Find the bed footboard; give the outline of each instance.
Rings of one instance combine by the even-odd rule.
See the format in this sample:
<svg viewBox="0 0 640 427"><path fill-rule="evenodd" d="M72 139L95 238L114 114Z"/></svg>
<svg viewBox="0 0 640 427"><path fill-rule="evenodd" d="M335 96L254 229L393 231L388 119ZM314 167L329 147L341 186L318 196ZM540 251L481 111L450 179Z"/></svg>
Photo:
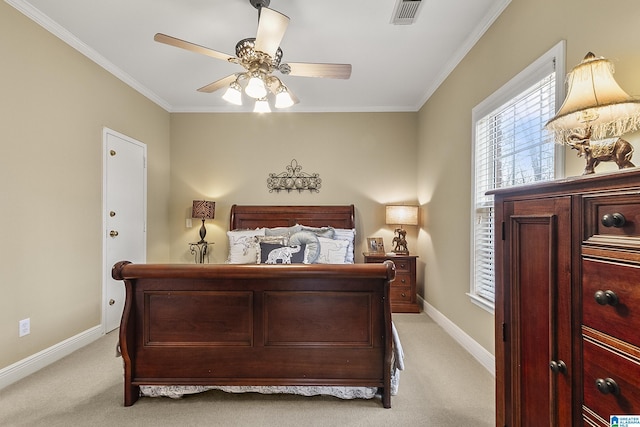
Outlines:
<svg viewBox="0 0 640 427"><path fill-rule="evenodd" d="M126 298L120 330L120 344L124 365L124 404L129 407L139 398L139 385L260 385L307 386L313 385L381 387L383 407L391 407L390 391L392 348L391 313L389 298L389 284L395 277L395 267L391 261L382 264L312 265L221 265L134 264L124 261L113 266L112 277L125 282Z"/></svg>

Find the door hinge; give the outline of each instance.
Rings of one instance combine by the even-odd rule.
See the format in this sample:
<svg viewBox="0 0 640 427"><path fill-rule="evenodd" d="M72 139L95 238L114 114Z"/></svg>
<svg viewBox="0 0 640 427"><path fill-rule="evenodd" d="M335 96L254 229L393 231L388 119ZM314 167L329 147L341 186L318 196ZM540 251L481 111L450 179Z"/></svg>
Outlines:
<svg viewBox="0 0 640 427"><path fill-rule="evenodd" d="M505 240L505 223L503 220L501 223L501 240Z"/></svg>
<svg viewBox="0 0 640 427"><path fill-rule="evenodd" d="M503 322L502 325L502 341L504 342L508 341L507 340L506 323Z"/></svg>

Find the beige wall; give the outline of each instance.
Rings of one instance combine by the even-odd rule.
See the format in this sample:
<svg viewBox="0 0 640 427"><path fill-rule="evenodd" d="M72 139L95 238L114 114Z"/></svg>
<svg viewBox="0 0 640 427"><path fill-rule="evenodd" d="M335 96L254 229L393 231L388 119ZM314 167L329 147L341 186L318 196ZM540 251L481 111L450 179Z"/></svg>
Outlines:
<svg viewBox="0 0 640 427"><path fill-rule="evenodd" d="M0 2L0 144L2 148L0 156L0 223L0 295L0 369L101 323L102 275L102 131L105 126L148 144L148 259L162 261L169 260L169 244L167 240L169 168L169 114L18 12L4 2ZM18 339L18 320L31 318L31 335Z"/></svg>
<svg viewBox="0 0 640 427"><path fill-rule="evenodd" d="M419 112L418 185L418 198L425 208L426 225L419 238L419 252L426 265L423 291L427 301L489 351L493 353L493 315L472 304L464 294L469 290L470 267L471 109L561 40L566 40L566 57L567 71L579 63L588 51L613 60L616 67L616 78L620 85L631 94L640 94L640 48L640 32L636 30L640 9L636 0L605 2L597 0L513 0L504 12ZM585 162L569 150L567 154L566 176L582 174ZM604 164L597 168L598 172L612 169L614 165ZM628 138L638 147L637 136Z"/></svg>
<svg viewBox="0 0 640 427"><path fill-rule="evenodd" d="M190 216L192 200L202 198L216 201L216 219L207 222L207 240L215 243L211 262L225 262L228 248L226 233L229 226L229 212L232 204L306 205L319 204L354 204L356 208L357 238L356 261L362 261L362 243L367 237L381 236L389 247L392 239L391 229L384 225L384 203L416 203L416 171L417 113L337 113L297 114L281 113L266 115L244 114L171 114L171 259L176 262L191 262L193 258L188 251L188 242L195 242L201 222L194 220L192 229L185 228L185 219ZM319 193L293 192L270 193L266 185L269 173L282 173L294 158L305 173L319 173L323 183ZM416 228L409 237L409 248L417 232Z"/></svg>

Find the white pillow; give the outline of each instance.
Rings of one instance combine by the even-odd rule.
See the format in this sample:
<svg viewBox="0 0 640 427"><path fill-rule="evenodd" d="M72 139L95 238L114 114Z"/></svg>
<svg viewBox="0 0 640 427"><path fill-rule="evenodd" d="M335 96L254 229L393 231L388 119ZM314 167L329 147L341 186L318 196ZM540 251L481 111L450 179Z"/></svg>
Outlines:
<svg viewBox="0 0 640 427"><path fill-rule="evenodd" d="M254 264L258 263L258 256L256 236L265 236L265 229L263 228L252 230L238 230L228 231L227 233L229 241L229 252L227 260L227 263L232 264Z"/></svg>
<svg viewBox="0 0 640 427"><path fill-rule="evenodd" d="M320 254L316 262L319 264L347 264L346 259L348 244L348 240L336 240L322 237L318 237L320 244Z"/></svg>
<svg viewBox="0 0 640 427"><path fill-rule="evenodd" d="M354 263L354 244L356 232L355 228L353 229L346 229L334 228L334 240L347 240L349 243L347 250L346 257L346 263Z"/></svg>

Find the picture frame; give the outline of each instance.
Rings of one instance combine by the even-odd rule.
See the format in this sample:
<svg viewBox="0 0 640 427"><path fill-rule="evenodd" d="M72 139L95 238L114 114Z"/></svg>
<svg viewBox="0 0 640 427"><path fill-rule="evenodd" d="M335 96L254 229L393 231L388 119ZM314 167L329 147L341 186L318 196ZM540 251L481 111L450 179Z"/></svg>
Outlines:
<svg viewBox="0 0 640 427"><path fill-rule="evenodd" d="M384 254L385 252L384 246L383 239L382 237L369 237L371 238L367 238L367 245L368 253L373 254Z"/></svg>

